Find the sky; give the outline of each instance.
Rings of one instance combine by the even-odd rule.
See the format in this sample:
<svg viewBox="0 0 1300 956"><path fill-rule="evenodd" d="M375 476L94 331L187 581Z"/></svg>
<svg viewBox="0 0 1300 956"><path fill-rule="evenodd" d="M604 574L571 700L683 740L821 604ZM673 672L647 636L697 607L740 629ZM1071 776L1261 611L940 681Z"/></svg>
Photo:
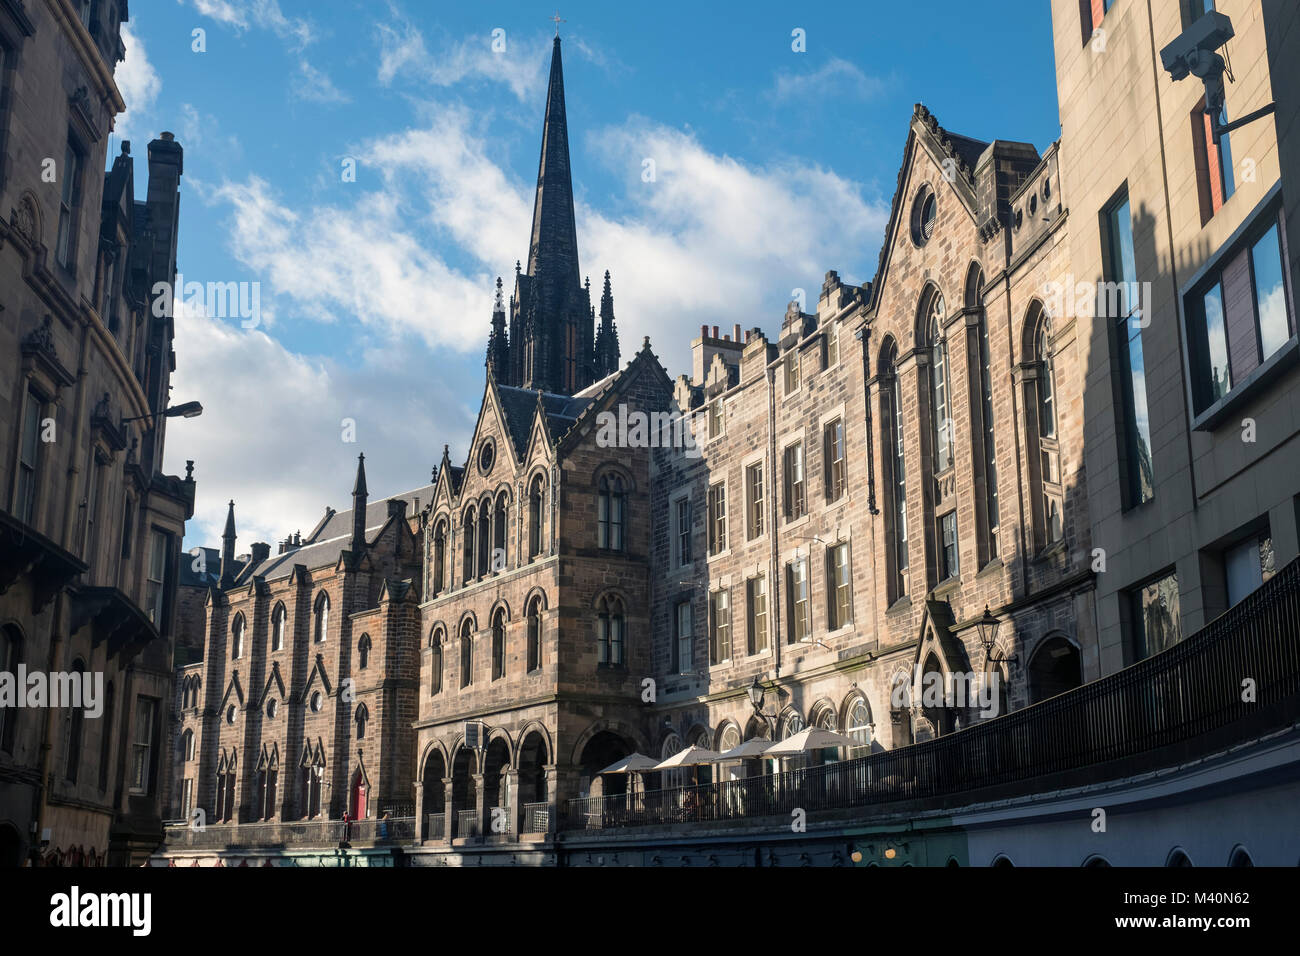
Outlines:
<svg viewBox="0 0 1300 956"><path fill-rule="evenodd" d="M218 544L228 500L235 499L240 551L313 528L327 507L348 508L357 454L365 452L371 497L383 498L427 483L445 445L463 462L484 390L484 355L496 279L526 257L554 25L554 3L378 0L135 0L116 77L128 110L118 118L109 158L127 138L143 161L146 142L168 129L185 148L178 259L185 283L241 283L243 310L194 301L177 310L172 402L201 401L203 416L169 421L165 468L178 475L193 458L199 495L185 545ZM946 129L976 138L1026 141L1043 150L1060 135L1047 0L1004 0L995 17L972 18L967 0L858 1L841 3L655 4L567 3L559 12L581 267L597 291L608 268L624 362L649 338L671 377L689 370L689 342L702 324L776 330L796 288L813 303L828 269L853 285L872 280L914 103L925 103Z"/></svg>

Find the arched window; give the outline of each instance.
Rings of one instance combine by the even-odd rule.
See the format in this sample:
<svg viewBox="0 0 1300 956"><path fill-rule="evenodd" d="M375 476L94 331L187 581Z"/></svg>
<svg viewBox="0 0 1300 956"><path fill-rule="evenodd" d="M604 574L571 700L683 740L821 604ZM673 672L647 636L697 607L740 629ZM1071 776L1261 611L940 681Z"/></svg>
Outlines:
<svg viewBox="0 0 1300 956"><path fill-rule="evenodd" d="M183 761L188 762L193 761L195 753L195 738L192 730L186 729L182 735L181 741L182 757Z"/></svg>
<svg viewBox="0 0 1300 956"><path fill-rule="evenodd" d="M363 634L358 642L358 669L367 669L369 657L371 646L371 637L367 634Z"/></svg>
<svg viewBox="0 0 1300 956"><path fill-rule="evenodd" d="M70 714L66 754L67 760L65 772L65 778L68 783L76 784L81 759L84 729L84 707L73 707ZM74 686L80 687L85 679L85 664L78 658L73 663L71 669L74 676Z"/></svg>
<svg viewBox="0 0 1300 956"><path fill-rule="evenodd" d="M488 575L491 565L491 500L483 500L479 510L478 539L478 575L482 577Z"/></svg>
<svg viewBox="0 0 1300 956"><path fill-rule="evenodd" d="M361 740L365 739L366 727L368 720L368 709L364 704L360 704L357 709L354 716L356 727L356 740Z"/></svg>
<svg viewBox="0 0 1300 956"><path fill-rule="evenodd" d="M925 315L925 344L930 353L929 381L930 388L931 437L933 443L932 466L935 475L945 472L953 465L953 432L949 382L948 347L942 323L946 316L946 304L942 294L932 289Z"/></svg>
<svg viewBox="0 0 1300 956"><path fill-rule="evenodd" d="M313 636L315 643L324 643L328 635L329 601L328 594L322 591L317 600L315 606L315 616Z"/></svg>
<svg viewBox="0 0 1300 956"><path fill-rule="evenodd" d="M442 592L444 586L445 574L447 539L447 526L445 521L439 520L435 528L433 539L432 570L432 575L430 583L431 596L436 597Z"/></svg>
<svg viewBox="0 0 1300 956"><path fill-rule="evenodd" d="M890 604L907 595L908 545L906 473L904 449L904 432L901 421L901 379L897 366L897 350L892 340L888 340L882 352L879 370L882 417L882 440L890 505L886 511L889 542L887 553Z"/></svg>
<svg viewBox="0 0 1300 956"><path fill-rule="evenodd" d="M544 486L541 474L534 477L531 483L529 493L529 524L528 533L529 537L528 554L530 561L542 553L543 491Z"/></svg>
<svg viewBox="0 0 1300 956"><path fill-rule="evenodd" d="M0 671L13 675L17 674L22 651L22 635L14 625L7 625L0 629ZM14 753L19 709L14 707L2 707L0 711L0 749L10 754Z"/></svg>
<svg viewBox="0 0 1300 956"><path fill-rule="evenodd" d="M472 622L468 618L461 624L460 643L460 687L465 688L472 684L473 653L472 638Z"/></svg>
<svg viewBox="0 0 1300 956"><path fill-rule="evenodd" d="M1000 526L993 395L993 382L988 318L982 299L983 273L978 265L972 264L968 274L966 292L967 311L975 311L977 322L969 334L974 336L973 350L978 357L977 372L973 385L972 406L979 414L972 414L972 448L978 451L976 479L977 491L982 484L983 494L977 495L980 536L980 566L998 557L998 537Z"/></svg>
<svg viewBox="0 0 1300 956"><path fill-rule="evenodd" d="M602 597L597 606L598 665L607 666L621 666L625 664L624 647L624 608L622 600L617 597Z"/></svg>
<svg viewBox="0 0 1300 956"><path fill-rule="evenodd" d="M492 635L492 680L497 680L503 678L505 674L505 636L506 624L504 608L498 608L493 616L491 625Z"/></svg>
<svg viewBox="0 0 1300 956"><path fill-rule="evenodd" d="M505 570L506 564L508 530L507 507L507 496L503 491L497 498L494 515L494 524L493 543L494 553L492 561L492 569L494 573Z"/></svg>
<svg viewBox="0 0 1300 956"><path fill-rule="evenodd" d="M237 614L231 628L231 659L236 660L240 659L242 655L245 625L245 620L242 614Z"/></svg>
<svg viewBox="0 0 1300 956"><path fill-rule="evenodd" d="M463 524L463 582L467 583L475 578L475 536L477 524L477 515L475 507L470 507L465 514Z"/></svg>
<svg viewBox="0 0 1300 956"><path fill-rule="evenodd" d="M527 611L527 668L529 672L535 671L541 667L542 611L542 602L540 596L534 596L529 605Z"/></svg>
<svg viewBox="0 0 1300 956"><path fill-rule="evenodd" d="M445 635L440 627L436 627L431 631L430 644L430 695L435 696L442 692L443 678L443 648Z"/></svg>
<svg viewBox="0 0 1300 956"><path fill-rule="evenodd" d="M279 651L283 648L287 617L286 609L283 604L278 604L273 614L271 648L272 652Z"/></svg>
<svg viewBox="0 0 1300 956"><path fill-rule="evenodd" d="M1034 341L1035 381L1039 461L1041 546L1049 547L1063 538L1063 491L1061 482L1060 455L1056 401L1055 366L1052 349L1050 318L1038 308L1039 314Z"/></svg>
<svg viewBox="0 0 1300 956"><path fill-rule="evenodd" d="M845 735L854 740L857 746L853 748L849 756L854 757L865 755L870 752L873 730L870 709L865 699L858 695L853 701L849 707L846 719Z"/></svg>
<svg viewBox="0 0 1300 956"><path fill-rule="evenodd" d="M622 478L616 475L604 475L599 482L598 507L598 546L604 550L623 551L624 533L624 511L625 493Z"/></svg>
<svg viewBox="0 0 1300 956"><path fill-rule="evenodd" d="M661 786L665 789L672 789L684 787L686 779L686 772L682 769L661 771ZM661 760L665 760L679 753L683 748L680 737L674 732L670 732L664 740L661 749Z"/></svg>

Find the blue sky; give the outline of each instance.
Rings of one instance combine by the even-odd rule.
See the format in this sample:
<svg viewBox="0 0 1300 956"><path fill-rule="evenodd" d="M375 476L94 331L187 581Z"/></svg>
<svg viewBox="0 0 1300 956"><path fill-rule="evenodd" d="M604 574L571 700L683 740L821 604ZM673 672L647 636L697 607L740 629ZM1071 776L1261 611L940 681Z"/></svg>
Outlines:
<svg viewBox="0 0 1300 956"><path fill-rule="evenodd" d="M312 527L326 506L347 507L356 453L366 452L370 489L380 496L424 484L445 442L462 458L479 405L493 281L525 258L551 44L553 3L346 2L342 0L154 0L134 3L119 82L128 105L114 140L133 139L136 157L161 129L172 130L186 149L179 260L186 281L258 283L261 308L257 327L190 308L178 317L173 398L203 401L205 416L170 424L168 470L195 458L201 498L186 544L215 543L229 498L236 499L241 547ZM813 299L827 269L854 283L871 279L914 102L924 102L948 129L978 138L1028 140L1041 150L1059 136L1048 2L1007 0L993 17L973 18L960 0L913 0L908 3L566 4L560 15L582 269L597 287L609 268L625 361L647 335L672 376L688 369L689 339L702 323L775 329L795 287ZM791 50L794 29L806 31L806 53ZM342 162L356 159L356 182L343 182ZM343 419L355 420L355 442L343 441ZM646 158L655 160L655 182L641 180ZM496 29L504 30L505 52L491 50ZM193 51L195 29L204 30L205 52Z"/></svg>

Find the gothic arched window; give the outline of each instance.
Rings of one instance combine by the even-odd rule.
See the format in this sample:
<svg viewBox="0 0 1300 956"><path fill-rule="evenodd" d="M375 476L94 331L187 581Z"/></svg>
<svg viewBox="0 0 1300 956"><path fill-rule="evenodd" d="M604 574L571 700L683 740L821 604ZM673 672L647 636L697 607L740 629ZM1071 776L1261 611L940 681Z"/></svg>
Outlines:
<svg viewBox="0 0 1300 956"><path fill-rule="evenodd" d="M946 472L953 464L953 436L948 347L942 324L946 314L946 305L942 294L936 290L931 292L925 319L925 343L930 353L930 391L931 437L933 444L932 467L935 474Z"/></svg>
<svg viewBox="0 0 1300 956"><path fill-rule="evenodd" d="M485 499L480 506L479 512L478 535L478 575L482 577L488 575L491 565L491 501Z"/></svg>
<svg viewBox="0 0 1300 956"><path fill-rule="evenodd" d="M363 634L358 642L358 669L366 669L368 665L369 655L371 648L371 637L367 634Z"/></svg>
<svg viewBox="0 0 1300 956"><path fill-rule="evenodd" d="M460 686L464 688L472 685L473 653L472 636L473 632L471 620L467 619L461 624L460 643Z"/></svg>
<svg viewBox="0 0 1300 956"><path fill-rule="evenodd" d="M904 449L904 431L901 420L901 381L897 363L897 350L892 340L888 340L882 352L879 370L882 413L882 441L887 474L886 485L889 497L889 506L886 512L889 543L887 558L889 577L889 598L891 604L907 594L908 548L906 476Z"/></svg>
<svg viewBox="0 0 1300 956"><path fill-rule="evenodd" d="M623 479L616 475L601 476L599 483L598 508L598 546L604 550L623 551L624 533L624 512L625 494Z"/></svg>
<svg viewBox="0 0 1300 956"><path fill-rule="evenodd" d="M507 495L503 492L497 497L494 515L494 525L493 544L494 552L492 564L492 569L494 573L505 569L506 562L508 530L507 509Z"/></svg>
<svg viewBox="0 0 1300 956"><path fill-rule="evenodd" d="M324 643L328 634L329 602L328 594L322 592L315 603L314 639L315 643Z"/></svg>
<svg viewBox="0 0 1300 956"><path fill-rule="evenodd" d="M541 474L534 477L531 483L529 493L529 524L528 533L529 537L528 554L530 561L542 553L543 496L544 484Z"/></svg>
<svg viewBox="0 0 1300 956"><path fill-rule="evenodd" d="M542 602L540 596L535 596L529 604L527 612L527 668L529 672L537 670L541 665L542 611Z"/></svg>
<svg viewBox="0 0 1300 956"><path fill-rule="evenodd" d="M445 520L439 520L435 528L433 539L432 570L430 584L431 597L437 597L444 588L447 544L447 526Z"/></svg>
<svg viewBox="0 0 1300 956"><path fill-rule="evenodd" d="M498 608L492 617L492 680L497 680L505 677L505 649L506 631L505 608Z"/></svg>
<svg viewBox="0 0 1300 956"><path fill-rule="evenodd" d="M245 620L242 614L237 614L231 628L231 659L236 660L240 659L242 655L245 626Z"/></svg>
<svg viewBox="0 0 1300 956"><path fill-rule="evenodd" d="M443 679L443 656L444 634L440 627L435 627L431 633L430 642L430 695L435 696L441 692Z"/></svg>
<svg viewBox="0 0 1300 956"><path fill-rule="evenodd" d="M1034 335L1034 350L1039 478L1040 520L1040 545L1047 548L1063 539L1063 495L1056 400L1055 365L1052 348L1050 317L1035 304L1039 314Z"/></svg>
<svg viewBox="0 0 1300 956"><path fill-rule="evenodd" d="M602 597L597 606L598 665L611 666L622 666L625 662L624 631L624 608L622 600L617 597Z"/></svg>
<svg viewBox="0 0 1300 956"><path fill-rule="evenodd" d="M477 524L477 516L476 509L472 506L466 511L463 522L463 583L467 583L476 577L475 571L476 565L475 536Z"/></svg>
<svg viewBox="0 0 1300 956"><path fill-rule="evenodd" d="M283 604L278 604L273 612L271 646L271 652L279 651L283 648L287 619L287 613Z"/></svg>

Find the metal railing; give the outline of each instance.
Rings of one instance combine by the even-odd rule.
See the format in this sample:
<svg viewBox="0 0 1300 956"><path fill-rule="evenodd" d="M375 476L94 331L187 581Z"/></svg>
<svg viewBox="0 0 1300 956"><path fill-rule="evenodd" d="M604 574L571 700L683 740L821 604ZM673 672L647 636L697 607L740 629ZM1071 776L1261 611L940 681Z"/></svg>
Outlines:
<svg viewBox="0 0 1300 956"><path fill-rule="evenodd" d="M551 816L549 802L536 802L523 804L522 809L523 814L522 833L551 833Z"/></svg>
<svg viewBox="0 0 1300 956"><path fill-rule="evenodd" d="M426 815L426 829L424 839L429 840L441 840L445 838L446 820L446 813L445 812L430 813Z"/></svg>
<svg viewBox="0 0 1300 956"><path fill-rule="evenodd" d="M996 786L1028 790L1036 778L1087 768L1090 780L1104 780L1125 768L1120 762L1178 744L1182 759L1223 747L1224 735L1212 733L1249 719L1251 733L1288 726L1300 708L1300 563L1297 559L1220 618L1173 647L1111 675L1025 708L932 740L845 761L699 786L568 800L561 825L566 829L594 829L711 821L861 807L896 801L933 798Z"/></svg>
<svg viewBox="0 0 1300 956"><path fill-rule="evenodd" d="M459 810L457 814L457 827L454 838L476 838L481 836L481 823L477 810Z"/></svg>

